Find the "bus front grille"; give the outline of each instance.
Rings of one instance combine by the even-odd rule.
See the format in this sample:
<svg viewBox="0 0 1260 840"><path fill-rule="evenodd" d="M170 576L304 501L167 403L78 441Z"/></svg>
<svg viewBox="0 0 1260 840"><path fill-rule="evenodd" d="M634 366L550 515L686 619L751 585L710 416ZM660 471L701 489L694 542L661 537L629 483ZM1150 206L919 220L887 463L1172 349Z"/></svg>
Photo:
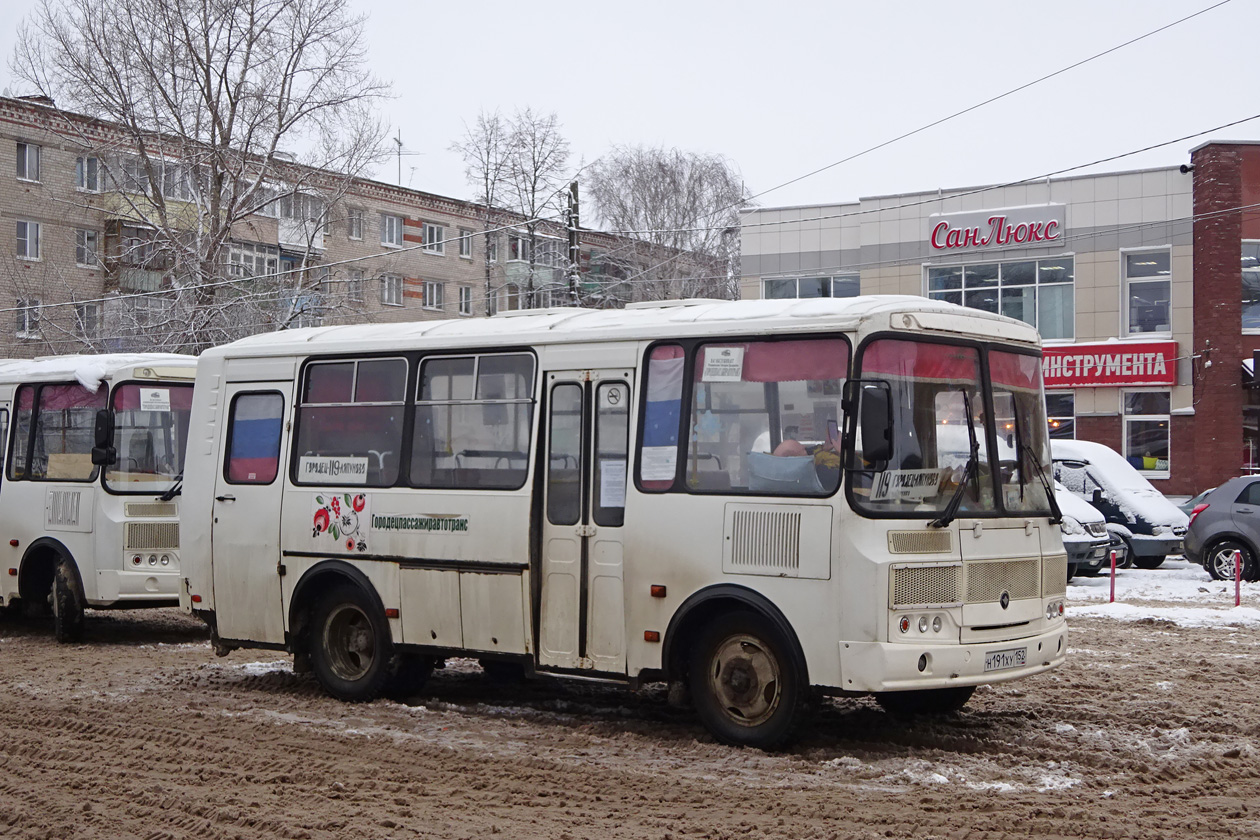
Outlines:
<svg viewBox="0 0 1260 840"><path fill-rule="evenodd" d="M1067 564L1067 554L1045 556L1043 563L1043 574L1042 593L1044 597L1066 594Z"/></svg>
<svg viewBox="0 0 1260 840"><path fill-rule="evenodd" d="M952 605L961 602L962 564L939 564L927 566L895 566L892 570L892 607Z"/></svg>
<svg viewBox="0 0 1260 840"><path fill-rule="evenodd" d="M153 550L160 549L175 550L179 548L179 524L175 522L128 522L126 526L126 536L125 549L130 550Z"/></svg>
<svg viewBox="0 0 1260 840"><path fill-rule="evenodd" d="M178 509L176 504L169 502L129 502L124 504L125 516L130 517L173 517L178 515Z"/></svg>
<svg viewBox="0 0 1260 840"><path fill-rule="evenodd" d="M1004 591L1013 600L1027 599L1040 597L1042 581L1040 558L974 562L966 563L967 603L992 603L1000 601ZM1061 572L1066 581L1066 567Z"/></svg>
<svg viewBox="0 0 1260 840"><path fill-rule="evenodd" d="M900 554L950 553L952 547L951 532L946 530L928 531L923 529L914 531L888 531L888 545L890 553Z"/></svg>

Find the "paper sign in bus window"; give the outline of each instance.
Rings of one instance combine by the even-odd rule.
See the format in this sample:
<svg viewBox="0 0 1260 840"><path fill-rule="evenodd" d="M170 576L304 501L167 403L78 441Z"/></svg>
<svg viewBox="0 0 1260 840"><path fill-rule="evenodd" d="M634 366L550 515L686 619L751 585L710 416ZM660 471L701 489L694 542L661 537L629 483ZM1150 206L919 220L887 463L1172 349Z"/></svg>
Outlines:
<svg viewBox="0 0 1260 840"><path fill-rule="evenodd" d="M143 388L140 392L140 401L139 410L144 411L170 412L171 408L169 389Z"/></svg>
<svg viewBox="0 0 1260 840"><path fill-rule="evenodd" d="M871 500L921 501L937 496L944 472L938 469L909 469L907 470L887 470L876 475L870 494Z"/></svg>
<svg viewBox="0 0 1260 840"><path fill-rule="evenodd" d="M738 382L742 381L745 347L735 347L706 346L704 350L704 363L701 377L703 382Z"/></svg>

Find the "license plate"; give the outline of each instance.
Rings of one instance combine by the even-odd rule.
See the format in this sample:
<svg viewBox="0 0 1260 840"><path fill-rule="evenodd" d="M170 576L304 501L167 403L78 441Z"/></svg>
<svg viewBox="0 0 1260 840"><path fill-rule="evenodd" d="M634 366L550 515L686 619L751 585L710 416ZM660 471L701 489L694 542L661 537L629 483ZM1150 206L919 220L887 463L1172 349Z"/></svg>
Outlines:
<svg viewBox="0 0 1260 840"><path fill-rule="evenodd" d="M990 652L986 653L984 672L996 671L1020 667L1026 665L1027 648L1017 648Z"/></svg>

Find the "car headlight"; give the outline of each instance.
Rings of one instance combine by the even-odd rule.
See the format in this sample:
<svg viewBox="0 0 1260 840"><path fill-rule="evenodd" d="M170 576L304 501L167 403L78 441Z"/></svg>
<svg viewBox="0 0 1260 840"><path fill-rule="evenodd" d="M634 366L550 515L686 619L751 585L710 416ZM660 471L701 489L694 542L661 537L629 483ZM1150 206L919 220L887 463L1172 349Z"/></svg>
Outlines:
<svg viewBox="0 0 1260 840"><path fill-rule="evenodd" d="M1154 525L1153 532L1155 536L1173 536L1173 527L1169 524Z"/></svg>
<svg viewBox="0 0 1260 840"><path fill-rule="evenodd" d="M1064 515L1061 524L1061 529L1064 534L1075 535L1085 534L1085 529L1078 520L1068 515Z"/></svg>

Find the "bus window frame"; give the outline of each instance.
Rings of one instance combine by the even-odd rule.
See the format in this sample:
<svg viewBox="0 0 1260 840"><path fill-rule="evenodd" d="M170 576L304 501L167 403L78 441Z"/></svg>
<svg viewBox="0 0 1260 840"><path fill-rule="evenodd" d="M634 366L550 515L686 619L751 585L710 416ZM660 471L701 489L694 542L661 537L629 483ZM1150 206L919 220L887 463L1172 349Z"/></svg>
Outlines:
<svg viewBox="0 0 1260 840"><path fill-rule="evenodd" d="M184 381L164 380L157 383L146 380L127 379L117 382L111 387L108 395L106 407L112 412L116 393L119 388L129 385L137 385L143 387L185 387L195 390L194 382L190 381ZM158 495L153 489L141 490L114 490L108 483L105 478L108 469L101 469L100 478L103 490L111 495L127 496L138 495L144 495L149 496ZM187 436L184 443L185 464L187 457ZM178 479L172 478L172 486ZM191 421L188 427L191 435ZM191 406L189 416L191 420Z"/></svg>
<svg viewBox="0 0 1260 840"><path fill-rule="evenodd" d="M989 453L998 453L994 403L994 390L989 364L989 352L993 350L1041 358L1041 348L1029 348L1018 345L907 332L884 330L869 334L860 342L851 360L853 379L863 379L862 362L869 345L880 340L912 341L926 344L964 347L975 350L978 356L981 388L985 415L985 445ZM846 469L841 481L850 510L867 519L891 519L907 521L933 520L940 511L906 512L872 510L861 503L854 492L853 477L856 473L874 471ZM985 519L1034 518L1053 515L1050 510L1008 512L1001 496L1001 484L995 464L990 457L990 470L988 478L994 497L994 511L966 511L966 519ZM856 438L853 419L858 412L848 412L845 416L843 463L852 463Z"/></svg>
<svg viewBox="0 0 1260 840"><path fill-rule="evenodd" d="M272 485L280 478L279 462L284 450L284 412L294 410L292 405L284 406L285 396L282 391L272 388L263 388L258 390L238 391L233 395L228 407L225 444L222 448L220 471L223 480L226 484L238 486L256 486L263 487ZM279 396L282 402L281 425L281 437L276 456L276 473L269 482L256 482L233 480L229 474L230 457L232 453L232 436L236 420L234 408L241 397L273 395Z"/></svg>
<svg viewBox="0 0 1260 840"><path fill-rule="evenodd" d="M691 414L694 398L696 352L699 347L708 344L732 344L756 342L772 343L781 341L842 340L848 349L845 381L854 377L854 344L846 333L831 331L806 331L770 335L741 333L728 335L657 339L649 343L642 352L638 369L639 384L636 412L636 429L633 439L632 463L634 487L638 493L655 495L677 493L699 496L727 496L743 498L779 498L805 501L833 499L846 483L844 470L835 488L826 494L798 494L770 493L728 489L708 490L688 487L684 472L689 455ZM681 346L684 358L682 390L680 398L678 440L674 478L671 487L663 489L645 489L641 479L643 439L649 386L649 367L652 353L658 346ZM767 406L767 412L777 413L778 407Z"/></svg>
<svg viewBox="0 0 1260 840"><path fill-rule="evenodd" d="M76 381L41 381L32 382L21 382L16 385L10 409L10 442L5 457L4 479L13 482L24 482L90 484L103 483L104 470L98 465L94 465L93 476L84 479L70 478L30 477L30 464L37 432L40 401L43 389L49 386L83 385ZM28 475L17 477L12 474L13 443L16 439L18 425L15 421L19 393L23 387L30 387L34 389L31 424L28 434L26 454L27 462L26 470ZM112 398L112 389L106 387L105 407L108 407Z"/></svg>

